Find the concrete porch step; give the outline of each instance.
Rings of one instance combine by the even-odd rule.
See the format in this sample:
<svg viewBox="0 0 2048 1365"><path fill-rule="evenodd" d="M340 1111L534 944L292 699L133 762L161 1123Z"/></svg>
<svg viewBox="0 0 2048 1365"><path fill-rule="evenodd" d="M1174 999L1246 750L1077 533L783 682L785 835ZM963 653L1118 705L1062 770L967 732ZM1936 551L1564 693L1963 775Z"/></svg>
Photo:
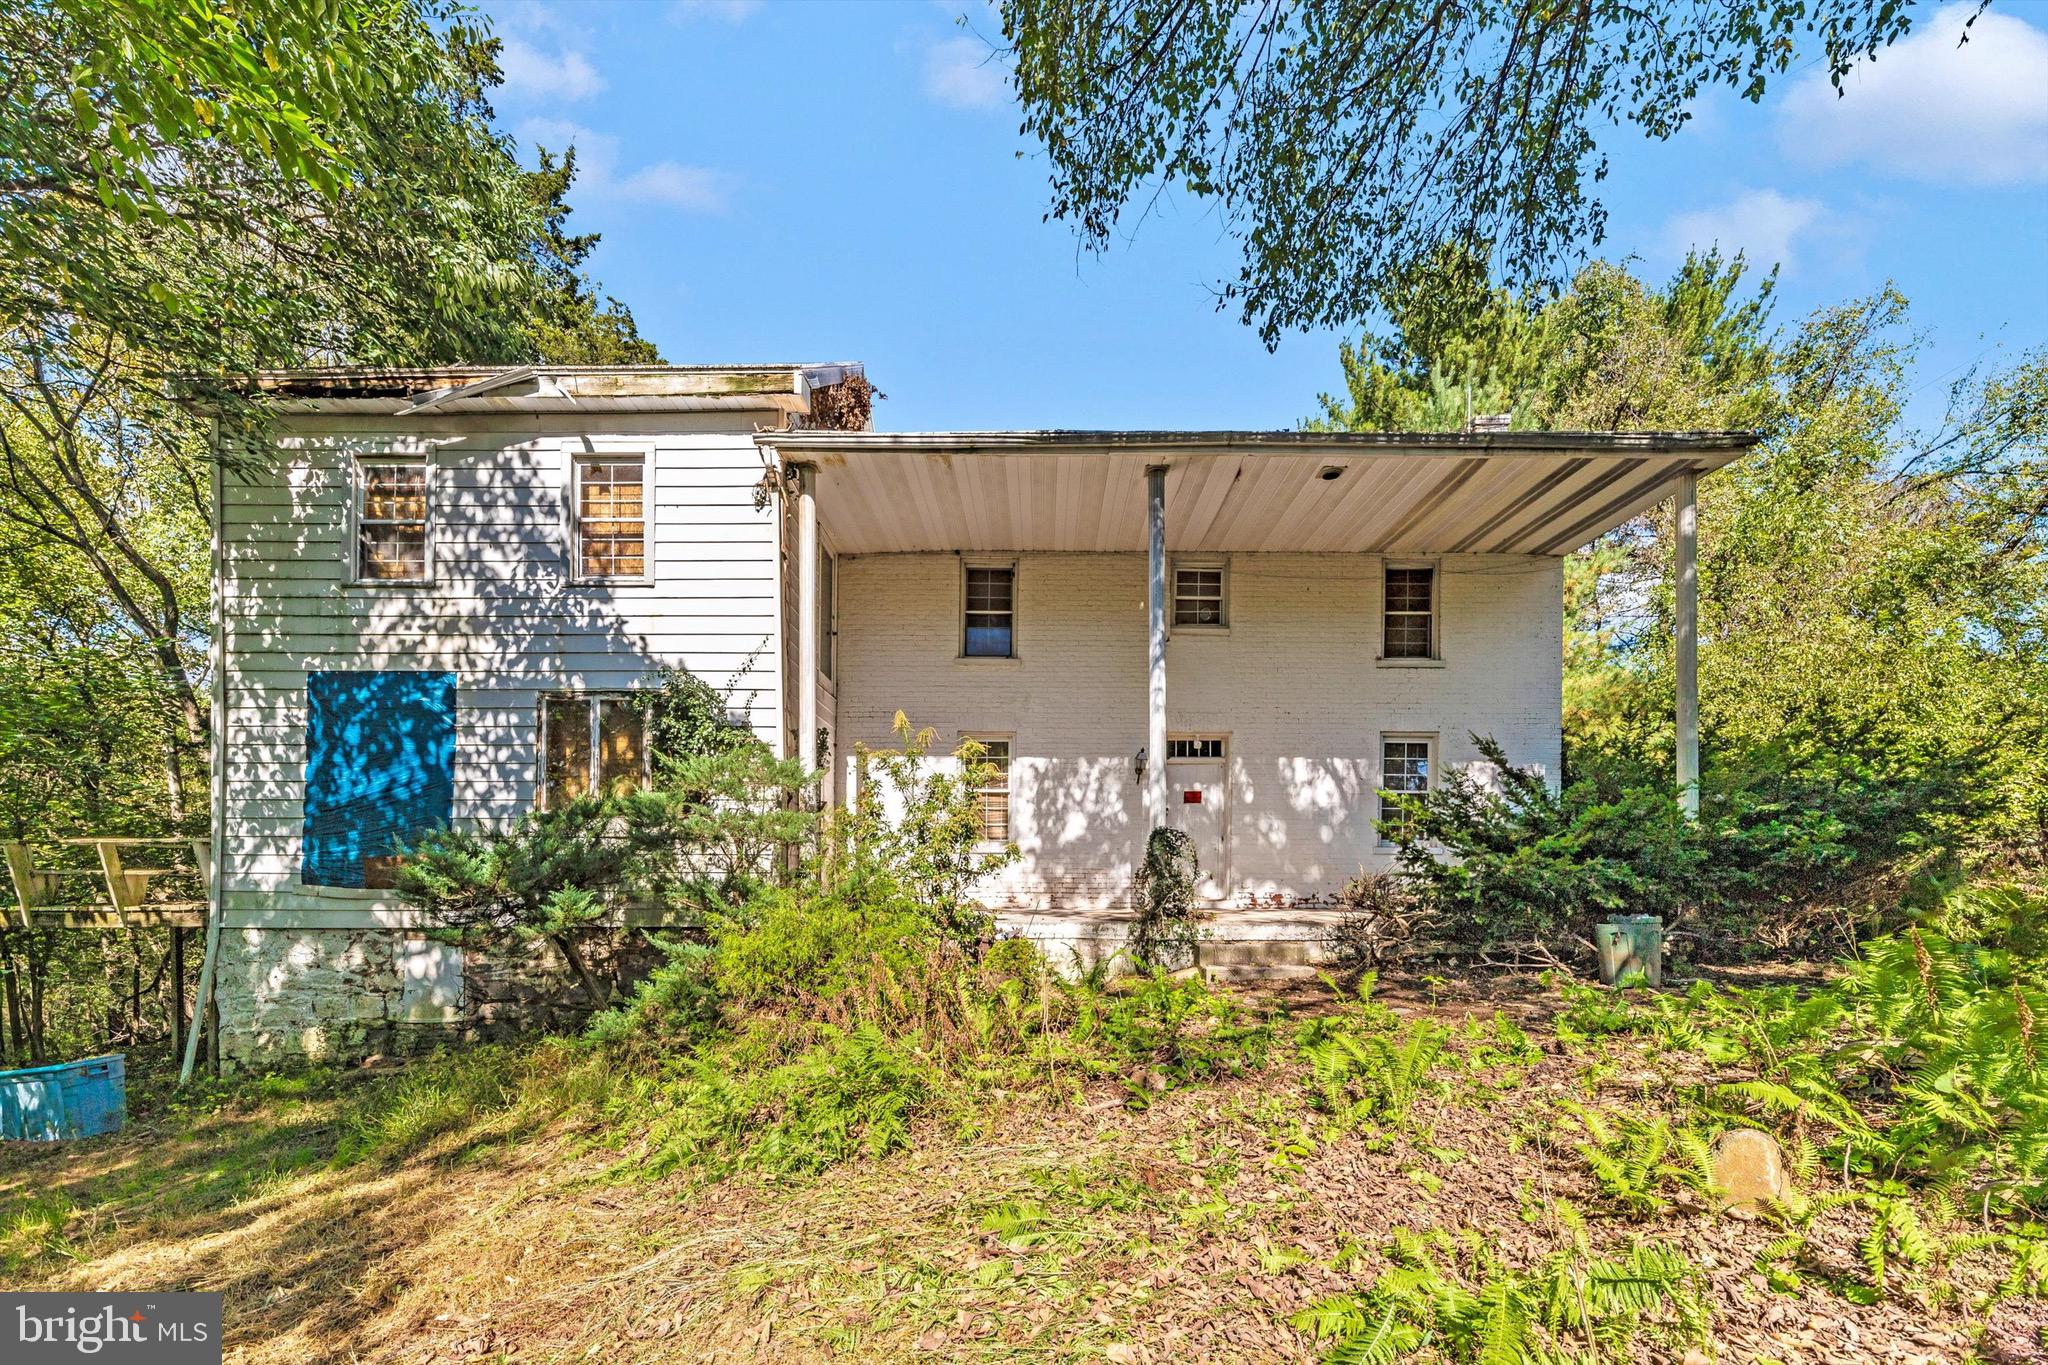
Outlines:
<svg viewBox="0 0 2048 1365"><path fill-rule="evenodd" d="M1323 969L1310 964L1241 962L1225 964L1204 964L1203 971L1206 979L1215 984L1240 984L1314 980Z"/></svg>
<svg viewBox="0 0 2048 1365"><path fill-rule="evenodd" d="M1254 966L1307 965L1313 961L1316 944L1304 939L1292 938L1242 939L1208 940L1201 943L1198 951L1199 959L1204 965L1223 966Z"/></svg>

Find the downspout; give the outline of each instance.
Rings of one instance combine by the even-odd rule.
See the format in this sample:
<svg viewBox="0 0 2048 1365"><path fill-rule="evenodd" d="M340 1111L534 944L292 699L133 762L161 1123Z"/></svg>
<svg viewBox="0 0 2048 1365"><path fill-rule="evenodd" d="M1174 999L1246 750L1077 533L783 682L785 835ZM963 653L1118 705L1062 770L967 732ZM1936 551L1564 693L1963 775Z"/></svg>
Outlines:
<svg viewBox="0 0 2048 1365"><path fill-rule="evenodd" d="M200 980L193 1004L193 1018L187 1030L178 1083L180 1087L188 1083L194 1068L199 1038L211 1016L217 1047L218 1023L211 1006L222 930L222 895L226 777L226 736L227 728L226 685L224 503L224 474L221 461L219 418L212 418L211 541L210 662L211 666L210 823L206 894L207 900L206 936Z"/></svg>

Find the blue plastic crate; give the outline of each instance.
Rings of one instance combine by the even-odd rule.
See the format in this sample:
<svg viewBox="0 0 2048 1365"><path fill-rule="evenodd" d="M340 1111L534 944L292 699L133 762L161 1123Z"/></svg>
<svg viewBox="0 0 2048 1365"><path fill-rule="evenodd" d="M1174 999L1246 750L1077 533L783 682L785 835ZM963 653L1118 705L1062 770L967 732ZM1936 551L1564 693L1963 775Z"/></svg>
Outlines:
<svg viewBox="0 0 2048 1365"><path fill-rule="evenodd" d="M0 1140L60 1140L104 1135L120 1131L126 1121L125 1057L119 1053L71 1062L0 1072Z"/></svg>

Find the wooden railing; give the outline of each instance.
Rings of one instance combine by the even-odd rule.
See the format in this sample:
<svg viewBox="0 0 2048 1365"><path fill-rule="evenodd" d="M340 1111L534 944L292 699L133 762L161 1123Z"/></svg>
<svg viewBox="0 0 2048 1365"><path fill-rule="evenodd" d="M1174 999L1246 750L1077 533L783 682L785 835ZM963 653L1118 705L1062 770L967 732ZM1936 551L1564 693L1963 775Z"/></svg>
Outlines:
<svg viewBox="0 0 2048 1365"><path fill-rule="evenodd" d="M60 847L91 851L97 866L39 865L28 844L18 841L0 842L14 892L15 922L22 926L112 929L147 926L200 927L205 922L212 871L210 843L207 838L147 838L94 836L56 841ZM167 858L184 850L191 853L191 866L164 865Z"/></svg>

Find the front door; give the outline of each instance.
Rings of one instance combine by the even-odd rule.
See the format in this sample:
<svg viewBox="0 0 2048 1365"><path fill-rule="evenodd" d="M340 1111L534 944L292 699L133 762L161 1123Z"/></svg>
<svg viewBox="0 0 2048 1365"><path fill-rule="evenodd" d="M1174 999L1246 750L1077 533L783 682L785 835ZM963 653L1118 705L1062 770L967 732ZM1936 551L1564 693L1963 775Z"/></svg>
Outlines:
<svg viewBox="0 0 2048 1365"><path fill-rule="evenodd" d="M1220 902L1228 895L1227 835L1226 740L1218 736L1183 736L1168 739L1168 824L1186 832L1194 844L1200 872L1196 893L1205 901Z"/></svg>

